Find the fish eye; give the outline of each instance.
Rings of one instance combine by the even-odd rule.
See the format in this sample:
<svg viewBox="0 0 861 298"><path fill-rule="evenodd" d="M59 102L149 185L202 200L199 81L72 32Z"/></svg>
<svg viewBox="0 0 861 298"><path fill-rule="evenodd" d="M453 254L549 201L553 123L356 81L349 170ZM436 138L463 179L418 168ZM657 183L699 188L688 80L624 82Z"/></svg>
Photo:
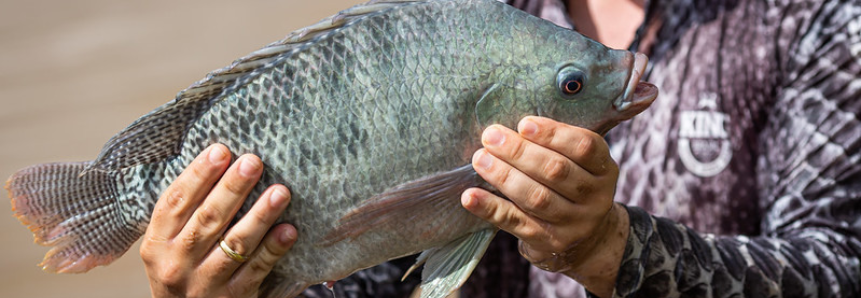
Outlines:
<svg viewBox="0 0 861 298"><path fill-rule="evenodd" d="M557 76L557 85L559 89L563 94L568 95L574 95L580 92L584 86L585 80L585 74L581 71L571 66L564 68L560 70Z"/></svg>

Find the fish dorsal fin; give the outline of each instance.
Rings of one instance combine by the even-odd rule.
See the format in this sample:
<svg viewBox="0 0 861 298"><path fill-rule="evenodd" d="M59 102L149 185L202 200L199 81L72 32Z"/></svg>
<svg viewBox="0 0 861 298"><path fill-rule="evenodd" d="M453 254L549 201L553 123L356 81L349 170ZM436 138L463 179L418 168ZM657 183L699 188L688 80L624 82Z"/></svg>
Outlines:
<svg viewBox="0 0 861 298"><path fill-rule="evenodd" d="M277 41L234 61L231 65L211 72L204 78L178 93L174 100L141 117L108 141L88 171L93 170L110 171L153 162L177 155L180 151L182 141L193 122L209 109L212 103L237 88L246 84L274 65L302 50L313 45L319 40L344 27L367 16L378 14L397 7L415 3L428 2L428 0L377 0L352 7L310 26L294 31L281 40Z"/></svg>
<svg viewBox="0 0 861 298"><path fill-rule="evenodd" d="M316 43L319 39L324 38L337 30L345 27L357 20L377 13L381 13L393 8L407 4L421 2L425 2L429 0L377 0L355 6L342 11L335 15L326 18L314 24L292 32L285 37L245 56L236 60L229 66L211 72L206 77L179 93L176 98L176 102L187 100L213 99L232 86L241 85L258 76L260 72L278 63L280 59L291 57L294 53L299 52L303 49Z"/></svg>

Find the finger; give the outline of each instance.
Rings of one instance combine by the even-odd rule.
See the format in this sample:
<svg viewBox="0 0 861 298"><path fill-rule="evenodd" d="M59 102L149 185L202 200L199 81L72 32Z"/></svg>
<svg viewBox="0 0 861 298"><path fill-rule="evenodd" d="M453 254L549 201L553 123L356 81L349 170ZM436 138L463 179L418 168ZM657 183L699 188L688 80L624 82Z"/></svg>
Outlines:
<svg viewBox="0 0 861 298"><path fill-rule="evenodd" d="M602 136L588 129L572 126L542 117L525 117L518 125L518 130L523 137L536 144L557 152L567 157L580 167L596 176L600 176L611 172L617 167L609 153L609 147Z"/></svg>
<svg viewBox="0 0 861 298"><path fill-rule="evenodd" d="M249 212L235 225L226 232L223 240L228 247L239 254L247 257L253 252L275 221L284 211L289 202L289 191L282 185L273 185L262 194ZM215 278L227 280L242 263L233 259L222 250L220 245L216 245L213 252L201 266Z"/></svg>
<svg viewBox="0 0 861 298"><path fill-rule="evenodd" d="M546 250L555 251L561 251L565 245L556 237L552 236L555 232L555 227L520 210L516 205L485 190L478 188L469 188L461 195L461 203L463 207L473 214L524 241L538 245Z"/></svg>
<svg viewBox="0 0 861 298"><path fill-rule="evenodd" d="M242 156L231 166L194 213L185 228L180 232L185 244L185 248L191 251L209 251L227 225L242 205L262 173L262 163L258 157L249 154ZM206 246L205 250L197 249Z"/></svg>
<svg viewBox="0 0 861 298"><path fill-rule="evenodd" d="M534 216L550 222L559 222L567 219L575 212L573 202L561 196L555 191L542 184L500 159L490 154L484 149L480 149L473 155L473 168L484 180L495 187L522 210Z"/></svg>
<svg viewBox="0 0 861 298"><path fill-rule="evenodd" d="M185 225L195 209L212 187L215 182L220 178L229 164L230 157L228 149L223 145L215 144L210 146L198 155L195 159L164 192L156 204L150 221L149 230L155 235L149 235L163 239L173 239Z"/></svg>
<svg viewBox="0 0 861 298"><path fill-rule="evenodd" d="M264 238L261 244L250 257L248 261L243 264L234 275L229 282L229 286L234 293L247 293L251 294L255 293L264 279L278 262L289 250L293 245L297 239L297 231L292 225L286 224L281 224L271 229Z"/></svg>
<svg viewBox="0 0 861 298"><path fill-rule="evenodd" d="M482 141L486 150L496 157L504 161L538 182L563 195L567 198L576 200L582 193L591 189L596 183L593 175L582 168L567 157L559 153L526 140L515 132L502 126L491 126L485 130L482 136Z"/></svg>

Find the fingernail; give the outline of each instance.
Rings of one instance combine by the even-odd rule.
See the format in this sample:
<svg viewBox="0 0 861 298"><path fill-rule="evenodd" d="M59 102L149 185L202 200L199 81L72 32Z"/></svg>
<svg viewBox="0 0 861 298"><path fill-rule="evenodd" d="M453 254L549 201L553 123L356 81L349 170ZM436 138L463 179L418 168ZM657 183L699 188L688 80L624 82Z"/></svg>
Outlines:
<svg viewBox="0 0 861 298"><path fill-rule="evenodd" d="M526 136L531 136L537 133L538 129L537 125L533 122L529 120L525 119L520 122L519 132L523 135Z"/></svg>
<svg viewBox="0 0 861 298"><path fill-rule="evenodd" d="M495 127L490 127L484 131L483 140L486 145L500 146L505 142L505 137L503 133L499 129Z"/></svg>
<svg viewBox="0 0 861 298"><path fill-rule="evenodd" d="M294 227L286 227L280 234L278 238L281 243L281 244L285 245L290 244L293 240L297 238L297 233Z"/></svg>
<svg viewBox="0 0 861 298"><path fill-rule="evenodd" d="M220 163L225 160L227 156L227 152L224 151L222 147L217 145L213 145L210 150L209 155L208 153L208 158L211 163L216 164Z"/></svg>
<svg viewBox="0 0 861 298"><path fill-rule="evenodd" d="M469 210L470 209L474 208L477 204L477 200L473 195L474 191L471 191L467 190L462 194L461 201L463 207Z"/></svg>
<svg viewBox="0 0 861 298"><path fill-rule="evenodd" d="M244 176L250 177L255 176L259 167L259 161L255 158L245 157L247 158L243 158L239 166L240 175L241 174Z"/></svg>
<svg viewBox="0 0 861 298"><path fill-rule="evenodd" d="M274 208L278 208L278 209L282 208L285 203L287 197L287 193L282 189L280 187L276 187L271 193L269 198L270 202L270 206Z"/></svg>
<svg viewBox="0 0 861 298"><path fill-rule="evenodd" d="M492 166L493 160L486 151L482 150L477 153L477 157L476 164L479 167L483 169L488 169Z"/></svg>

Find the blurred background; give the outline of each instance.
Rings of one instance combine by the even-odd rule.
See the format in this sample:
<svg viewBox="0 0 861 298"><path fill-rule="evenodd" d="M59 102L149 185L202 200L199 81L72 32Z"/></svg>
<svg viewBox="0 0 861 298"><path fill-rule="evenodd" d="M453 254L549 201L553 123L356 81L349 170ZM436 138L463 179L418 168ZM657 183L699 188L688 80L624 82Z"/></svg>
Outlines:
<svg viewBox="0 0 861 298"><path fill-rule="evenodd" d="M256 0L234 1L194 0L173 1L45 0L0 0L0 183L21 167L44 162L93 160L108 139L140 116L174 98L176 94L212 70L226 66L232 61L296 30L365 0ZM99 267L85 274L70 275L45 273L37 265L49 248L34 244L32 234L12 216L11 207L4 191L0 191L5 211L0 211L0 297L150 297L149 288L136 243L120 260L107 267Z"/></svg>

